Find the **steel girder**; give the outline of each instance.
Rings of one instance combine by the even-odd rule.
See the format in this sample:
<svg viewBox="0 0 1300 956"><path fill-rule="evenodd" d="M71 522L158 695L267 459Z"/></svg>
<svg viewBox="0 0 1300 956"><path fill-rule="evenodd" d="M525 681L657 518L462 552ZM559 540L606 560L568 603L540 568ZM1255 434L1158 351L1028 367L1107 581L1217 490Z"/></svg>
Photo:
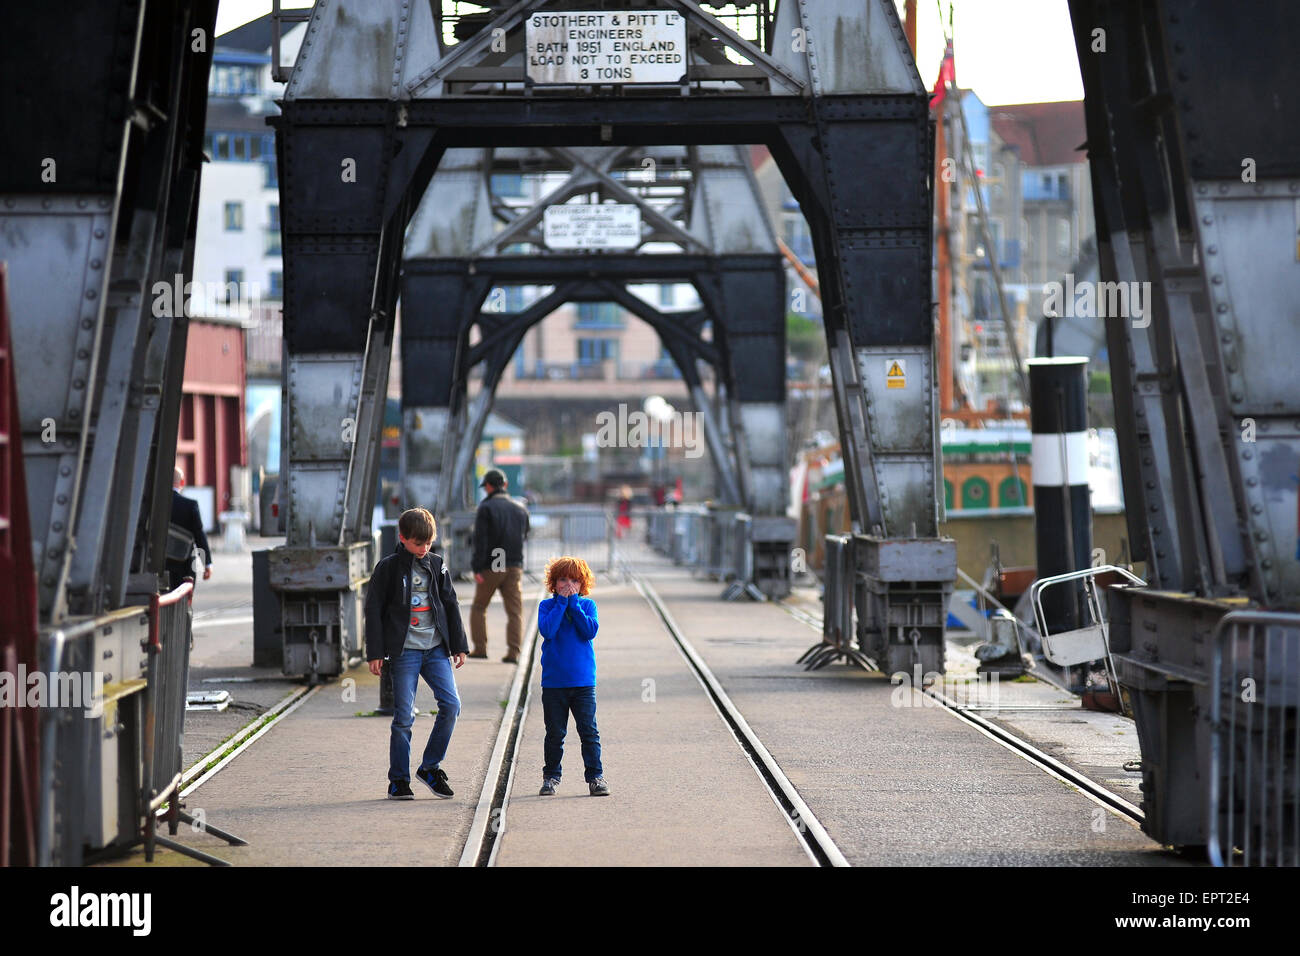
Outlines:
<svg viewBox="0 0 1300 956"><path fill-rule="evenodd" d="M487 362L482 395L490 395L526 330L567 301L613 301L653 326L680 368L702 421L724 500L736 506L743 502L739 474L695 364L700 359L718 368L721 380L732 379L731 400L761 426L761 411L772 405L781 418L784 395L769 396L769 390L783 381L784 326L773 320L772 307L784 301L784 272L776 255L550 255L536 258L513 256L472 260L408 259L403 274L403 347L407 503L436 502L439 515L465 504L469 449L476 447L489 406L483 401L476 403L466 419L465 381L470 369L481 361ZM689 282L704 290L713 309L687 313L663 313L626 290L629 283L656 281ZM523 282L556 286L554 290L517 315L478 311L488 290L495 285ZM758 450L750 472L784 465L784 418L776 434L759 436L776 447ZM751 496L748 506L761 514L783 513L787 490L783 483L767 499L767 509ZM746 308L762 332L732 331L730 314L743 314ZM742 288L773 292L756 306L734 291ZM715 342L701 337L701 326L715 315ZM473 348L469 344L469 326L477 320L483 337ZM745 348L745 365L734 369L728 360ZM724 305L722 286L731 285L734 299ZM441 481L443 461L452 467L447 481ZM450 364L448 378L438 375Z"/></svg>
<svg viewBox="0 0 1300 956"><path fill-rule="evenodd" d="M150 795L143 792L148 707L140 687L149 670L143 649L150 634L147 606L163 571L186 343L185 280L191 269L216 0L169 3L120 0L93 4L48 3L7 9L0 61L0 113L8 127L0 168L0 257L8 266L15 366L32 540L16 544L34 551L43 666L59 672L98 672L114 693L98 717L42 708L51 747L40 755L43 785L38 833L41 862L80 865L85 849L134 840ZM154 637L171 654L187 637L164 623ZM178 719L184 698L159 705L159 727Z"/></svg>
<svg viewBox="0 0 1300 956"><path fill-rule="evenodd" d="M11 10L5 29L10 48L0 60L3 115L13 131L0 164L0 257L9 262L19 394L42 621L55 624L71 614L96 614L156 591L166 533L184 361L186 320L175 278L190 272L216 2L172 4L121 1L70 14L57 3ZM25 37L62 36L55 49L19 48Z"/></svg>
<svg viewBox="0 0 1300 956"><path fill-rule="evenodd" d="M871 534L859 552L892 540L933 543L937 527L937 428L931 355L929 180L931 140L927 97L889 0L825 0L816 4L780 3L759 47L737 36L689 0L647 0L643 8L682 11L693 39L687 71L679 85L640 88L539 89L524 82L521 23L532 9L580 9L568 0L524 0L466 30L459 44L445 48L433 6L400 0L365 3L323 0L315 8L288 87L280 128L286 169L293 170L297 130L338 126L320 145L306 180L282 179L282 191L301 190L303 198L320 199L331 216L369 224L355 254L354 280L391 277L393 265L378 254L376 202L390 214L411 197L387 185L345 193L333 182L340 162L361 148L422 169L453 149L766 144L773 150L812 227L823 274L831 358L855 526ZM882 603L859 611L879 656L941 666L942 616L933 600L910 593L893 605L886 582ZM369 303L350 302L344 315L317 295L314 302L356 329L369 322ZM295 270L286 262L286 328L295 324L288 311L306 303ZM322 337L307 333L290 347L326 351L337 326L331 320ZM889 388L885 370L900 361L908 368L903 388ZM750 65L727 64L723 46L738 52ZM313 490L328 500L333 487Z"/></svg>
<svg viewBox="0 0 1300 956"><path fill-rule="evenodd" d="M1145 831L1166 845L1206 844L1210 738L1212 633L1218 620L1246 598L1256 606L1296 609L1300 602L1300 570L1295 463L1300 457L1300 396L1291 367L1276 359L1278 343L1295 341L1300 278L1295 236L1300 177L1300 135L1279 91L1294 86L1290 4L1269 0L1252 5L1249 17L1229 0L1070 1L1082 76L1103 282L1150 283L1146 314L1112 316L1105 321L1133 557L1146 562L1148 579L1161 591L1111 590L1111 643L1121 684L1131 696L1143 753ZM1294 775L1294 753L1276 771L1283 780ZM1296 679L1271 673L1260 680Z"/></svg>
<svg viewBox="0 0 1300 956"><path fill-rule="evenodd" d="M452 502L463 506L464 473L492 398L488 388L466 422L464 386L470 368L489 356L485 346L469 349L470 325L505 324L508 349L493 349L484 380L494 386L524 331L574 294L573 280L603 277L607 283L600 298L616 301L654 326L678 361L702 417L723 501L762 514L784 514L786 505L783 365L784 343L784 273L745 151L733 145L633 149L609 147L448 151L408 233L402 332L424 342L426 326L435 337L446 337L459 320L458 363L452 388L434 406L406 403L407 439L419 445L404 456L407 503L436 502L439 514ZM681 254L626 255L549 253L540 230L546 209L576 197L636 204L645 223L638 249L653 243L672 243ZM457 254L475 278L477 297L499 282L564 281L565 296L547 295L548 308L507 318L468 310L462 320L429 314L461 296L449 287L432 296L415 291L412 276L437 252ZM666 315L627 292L626 281L640 279L694 282L715 318L716 347L700 338L698 318ZM567 178L530 207L511 209L491 192L492 175L504 171L564 171ZM747 444L742 433L723 437L694 370L697 357L710 362L739 408L738 421L749 422L762 440ZM724 308L722 275L741 268L745 281L730 283L732 308ZM532 247L539 255L511 257L497 270L504 251L522 244ZM756 281L755 264L740 257L759 253L770 275ZM730 363L730 343L748 346L745 363ZM456 477L439 490L436 478L445 459ZM744 314L748 324L742 331L728 316ZM405 378L410 385L420 377L417 364ZM415 362L423 362L427 348L410 352ZM504 228L494 229L493 218L505 220ZM646 194L672 194L652 202ZM739 453L718 454L737 445ZM484 340L498 343L503 332Z"/></svg>

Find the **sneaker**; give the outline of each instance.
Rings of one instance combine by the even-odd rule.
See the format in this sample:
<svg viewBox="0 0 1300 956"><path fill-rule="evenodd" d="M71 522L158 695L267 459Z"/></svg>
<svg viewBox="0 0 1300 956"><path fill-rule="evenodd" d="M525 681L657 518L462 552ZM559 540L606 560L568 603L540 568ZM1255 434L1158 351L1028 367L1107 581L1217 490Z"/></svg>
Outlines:
<svg viewBox="0 0 1300 956"><path fill-rule="evenodd" d="M545 779L538 795L554 795L560 782L559 778L550 777Z"/></svg>
<svg viewBox="0 0 1300 956"><path fill-rule="evenodd" d="M408 780L399 780L390 782L387 795L388 799L397 800L414 800L414 795L410 788Z"/></svg>
<svg viewBox="0 0 1300 956"><path fill-rule="evenodd" d="M589 781L589 791L591 796L602 796L610 794L610 790L603 777L598 777L593 780Z"/></svg>
<svg viewBox="0 0 1300 956"><path fill-rule="evenodd" d="M423 770L417 771L416 775L431 791L435 795L443 799L454 797L454 791L448 786L446 773L440 769L429 771Z"/></svg>
<svg viewBox="0 0 1300 956"><path fill-rule="evenodd" d="M466 655L468 659L486 659L488 655L484 652L473 652Z"/></svg>

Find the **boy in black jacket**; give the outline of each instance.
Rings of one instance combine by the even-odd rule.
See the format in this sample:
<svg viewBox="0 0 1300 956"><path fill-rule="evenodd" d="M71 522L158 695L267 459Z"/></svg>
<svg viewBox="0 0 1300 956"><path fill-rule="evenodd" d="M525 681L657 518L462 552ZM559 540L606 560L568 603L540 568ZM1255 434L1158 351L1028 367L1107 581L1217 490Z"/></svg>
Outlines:
<svg viewBox="0 0 1300 956"><path fill-rule="evenodd" d="M390 740L389 799L408 800L414 797L410 788L409 760L414 701L419 677L423 677L435 694L439 708L416 777L438 797L449 798L454 795L439 765L445 756L460 708L453 670L462 666L468 649L454 587L440 556L428 551L436 533L434 519L426 509L418 508L405 511L398 520L399 543L394 553L380 560L371 575L365 603L366 648L371 674L380 675L384 658L388 658L393 680L394 710Z"/></svg>

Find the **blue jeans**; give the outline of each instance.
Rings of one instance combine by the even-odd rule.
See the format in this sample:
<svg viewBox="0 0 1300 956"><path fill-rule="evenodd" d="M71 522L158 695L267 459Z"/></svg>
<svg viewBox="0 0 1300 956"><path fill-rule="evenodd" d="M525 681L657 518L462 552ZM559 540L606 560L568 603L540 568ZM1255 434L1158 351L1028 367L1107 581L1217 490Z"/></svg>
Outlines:
<svg viewBox="0 0 1300 956"><path fill-rule="evenodd" d="M586 778L588 782L602 776L601 751L595 716L596 709L595 686L586 687L542 688L542 701L546 730L544 748L545 764L542 775L547 778L561 778L561 763L569 713L572 712L580 739Z"/></svg>
<svg viewBox="0 0 1300 956"><path fill-rule="evenodd" d="M394 695L394 714L391 726L389 781L410 780L409 756L414 704L418 681L421 676L434 692L438 705L438 710L419 769L435 770L445 756L460 709L460 703L454 679L454 668L444 645L440 644L428 650L408 649L388 661L392 672Z"/></svg>

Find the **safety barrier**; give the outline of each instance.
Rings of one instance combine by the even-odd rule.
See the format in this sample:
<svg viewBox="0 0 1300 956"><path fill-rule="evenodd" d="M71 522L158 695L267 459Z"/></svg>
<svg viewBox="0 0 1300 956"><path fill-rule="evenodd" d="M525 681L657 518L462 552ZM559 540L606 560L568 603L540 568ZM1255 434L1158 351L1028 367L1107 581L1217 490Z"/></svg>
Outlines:
<svg viewBox="0 0 1300 956"><path fill-rule="evenodd" d="M1212 650L1210 767L1208 812L1209 854L1214 866L1300 866L1300 614L1234 610L1221 618L1215 631Z"/></svg>
<svg viewBox="0 0 1300 956"><path fill-rule="evenodd" d="M152 862L156 841L156 812L165 803L169 804L167 819L171 833L175 835L180 818L179 801L175 799L183 771L182 743L188 683L188 673L192 628L193 581L187 578L180 586L164 595L154 595L149 606L148 683L145 701L143 762L146 791L141 798L146 862Z"/></svg>
<svg viewBox="0 0 1300 956"><path fill-rule="evenodd" d="M729 508L711 508L707 506L681 506L668 509L648 509L641 513L646 521L646 541L654 550L671 558L675 564L686 566L704 577L729 583L721 598L729 601L745 593L757 600L766 600L765 594L755 585L754 518L747 513Z"/></svg>
<svg viewBox="0 0 1300 956"><path fill-rule="evenodd" d="M549 559L566 554L573 554L586 560L593 570L607 573L614 569L617 560L616 525L609 511L601 506L554 506L530 511L530 531L525 543L525 570L540 575Z"/></svg>
<svg viewBox="0 0 1300 956"><path fill-rule="evenodd" d="M143 717L141 699L146 686L144 652L149 626L148 608L128 607L41 634L41 647L49 697L41 711L37 847L37 865L82 865L84 847L101 848L133 836L138 828L136 816L141 779L138 731ZM124 767L136 768L129 773L118 770Z"/></svg>
<svg viewBox="0 0 1300 956"><path fill-rule="evenodd" d="M853 537L849 535L826 535L824 539L825 561L823 576L823 630L821 642L809 648L795 662L805 664L805 670L816 670L836 660L849 660L870 667L856 645L856 631L854 621L855 595L858 579Z"/></svg>

